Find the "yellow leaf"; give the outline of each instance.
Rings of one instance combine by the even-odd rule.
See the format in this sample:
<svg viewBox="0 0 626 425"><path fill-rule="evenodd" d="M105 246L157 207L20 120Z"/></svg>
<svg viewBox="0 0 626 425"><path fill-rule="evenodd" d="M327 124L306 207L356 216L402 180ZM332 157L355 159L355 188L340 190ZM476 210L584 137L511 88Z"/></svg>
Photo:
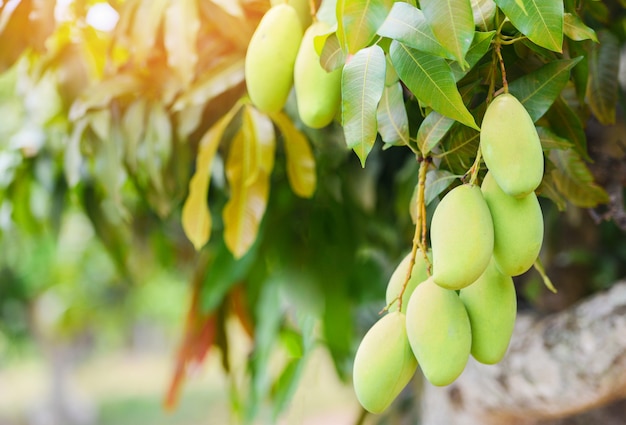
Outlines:
<svg viewBox="0 0 626 425"><path fill-rule="evenodd" d="M271 116L283 136L287 163L287 173L290 184L294 193L301 197L308 198L312 196L316 187L316 165L312 150L307 139L302 132L299 131L288 117L284 113L280 112Z"/></svg>
<svg viewBox="0 0 626 425"><path fill-rule="evenodd" d="M244 112L242 127L233 139L226 165L226 175L232 195L223 210L224 228L224 239L227 246L236 258L242 257L249 249L256 239L259 227L267 205L270 183L270 175L273 167L275 144L275 137L272 124L268 117L249 105Z"/></svg>
<svg viewBox="0 0 626 425"><path fill-rule="evenodd" d="M240 104L238 102L233 108L210 128L201 139L199 146L195 172L189 183L189 192L182 210L182 225L186 235L193 244L196 250L200 250L209 240L212 222L207 202L207 197L209 186L211 165L224 132L226 128L240 108Z"/></svg>
<svg viewBox="0 0 626 425"><path fill-rule="evenodd" d="M168 54L168 64L174 71L184 86L187 88L194 78L196 65L198 61L198 54L196 48L197 37L200 27L200 21L198 7L196 0L172 0L169 7L167 8L164 20L165 26L164 44Z"/></svg>

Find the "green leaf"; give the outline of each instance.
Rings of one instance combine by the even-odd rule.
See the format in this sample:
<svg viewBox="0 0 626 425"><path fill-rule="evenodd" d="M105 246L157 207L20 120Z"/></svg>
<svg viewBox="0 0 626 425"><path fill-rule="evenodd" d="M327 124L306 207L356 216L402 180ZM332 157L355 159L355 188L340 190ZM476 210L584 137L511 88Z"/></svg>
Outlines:
<svg viewBox="0 0 626 425"><path fill-rule="evenodd" d="M198 53L196 49L197 39L200 28L200 22L198 10L198 5L196 0L179 0L171 2L165 13L164 20L164 43L167 53L168 65L175 73L184 87L189 86L195 75L195 68L198 62Z"/></svg>
<svg viewBox="0 0 626 425"><path fill-rule="evenodd" d="M588 61L590 41L577 42L571 40L567 40L568 51L570 57L582 57L582 59L576 66L572 68L571 77L575 87L577 98L580 104L586 104L585 98L589 76L589 63Z"/></svg>
<svg viewBox="0 0 626 425"><path fill-rule="evenodd" d="M342 123L347 146L355 151L364 167L365 161L375 142L377 133L377 123L376 118L377 106L382 96L385 81L386 63L384 52L379 46L375 45L359 51L343 69L342 74Z"/></svg>
<svg viewBox="0 0 626 425"><path fill-rule="evenodd" d="M125 140L124 148L125 150L125 162L133 173L136 170L139 144L145 131L146 111L147 101L143 98L138 98L126 110L122 118L122 133Z"/></svg>
<svg viewBox="0 0 626 425"><path fill-rule="evenodd" d="M393 0L337 0L337 17L338 23L337 36L344 51L354 54L369 44L374 38L378 29L385 19L393 4Z"/></svg>
<svg viewBox="0 0 626 425"><path fill-rule="evenodd" d="M424 120L419 127L416 139L417 139L417 144L423 156L428 155L433 148L440 142L450 129L455 122L453 119L442 115L435 111L432 111Z"/></svg>
<svg viewBox="0 0 626 425"><path fill-rule="evenodd" d="M533 120L536 121L546 112L557 98L569 79L570 69L583 58L579 57L574 59L553 61L530 73L525 75L509 84L509 90L524 106Z"/></svg>
<svg viewBox="0 0 626 425"><path fill-rule="evenodd" d="M592 175L586 165L577 153L571 150L551 150L549 157L556 167L551 173L557 188L564 196L568 201L577 206L585 208L592 208L602 203L607 203L609 199L608 195L603 188L594 183Z"/></svg>
<svg viewBox="0 0 626 425"><path fill-rule="evenodd" d="M409 89L420 101L423 105L431 107L441 114L454 119L474 129L478 129L473 117L464 104L456 85L453 73L445 59L418 51L393 40L390 50L391 60L399 76Z"/></svg>
<svg viewBox="0 0 626 425"><path fill-rule="evenodd" d="M564 138L559 136L550 129L542 126L536 128L538 133L541 144L544 151L548 151L554 149L560 149L562 150L571 148L574 145L570 141Z"/></svg>
<svg viewBox="0 0 626 425"><path fill-rule="evenodd" d="M409 46L424 52L452 59L453 57L439 42L435 37L422 11L407 3L401 2L395 2L389 14L377 32L381 36L390 38L401 42Z"/></svg>
<svg viewBox="0 0 626 425"><path fill-rule="evenodd" d="M224 232L224 239L227 246L235 258L239 259L248 251L256 239L260 224L266 209L270 184L270 176L274 163L275 137L271 120L251 106L247 106L244 111L242 127L234 137L227 160L225 170L231 193L230 197L223 210Z"/></svg>
<svg viewBox="0 0 626 425"><path fill-rule="evenodd" d="M619 87L619 79L618 79L620 55L620 46L618 38L607 30L601 30L599 34L600 43L591 46L589 57L589 79L587 89L587 97L590 108L594 115L601 123L606 125L615 123L615 110L618 97Z"/></svg>
<svg viewBox="0 0 626 425"><path fill-rule="evenodd" d="M445 168L454 173L460 175L464 175L471 167L475 159L479 146L479 140L480 132L468 127L467 126L452 126L452 128L442 142L442 146L444 153L441 163L441 167Z"/></svg>
<svg viewBox="0 0 626 425"><path fill-rule="evenodd" d="M496 13L497 8L494 0L471 0L471 4L472 8L474 21L476 25L479 29L483 31L487 31L493 29L494 20Z"/></svg>
<svg viewBox="0 0 626 425"><path fill-rule="evenodd" d="M346 61L346 57L342 49L336 34L334 33L329 35L326 39L320 55L320 64L327 72L331 72L339 68L344 65Z"/></svg>
<svg viewBox="0 0 626 425"><path fill-rule="evenodd" d="M521 0L522 8L519 5L520 0L495 0L496 4L505 14L519 31L525 35L534 43L540 46L553 51L558 52L562 52L563 34L563 17L564 9L562 0Z"/></svg>
<svg viewBox="0 0 626 425"><path fill-rule="evenodd" d="M233 108L213 125L204 135L200 141L196 161L196 169L189 183L189 192L182 209L182 226L187 237L192 243L196 250L200 250L209 239L212 223L210 212L207 203L207 199L210 180L212 163L225 130L239 110L241 104L236 104Z"/></svg>
<svg viewBox="0 0 626 425"><path fill-rule="evenodd" d="M381 100L378 106L377 112L378 130L384 143L395 145L408 145L409 141L409 129L408 118L403 97L403 91L401 83L397 82L390 86L385 86Z"/></svg>
<svg viewBox="0 0 626 425"><path fill-rule="evenodd" d="M434 169L428 171L426 175L426 180L424 196L424 201L425 205L429 205L436 198L460 176L458 176L446 170L440 169Z"/></svg>
<svg viewBox="0 0 626 425"><path fill-rule="evenodd" d="M495 35L495 31L488 32L476 32L472 43L466 55L465 59L469 68L465 70L462 69L458 62L451 63L451 68L455 76L457 82L463 78L482 58L487 52L491 46L491 41Z"/></svg>
<svg viewBox="0 0 626 425"><path fill-rule="evenodd" d="M572 40L577 41L588 40L588 39L592 40L597 43L599 41L594 30L583 23L583 22L577 15L569 13L564 13L564 23L563 30L565 35Z"/></svg>
<svg viewBox="0 0 626 425"><path fill-rule="evenodd" d="M474 37L474 21L470 0L421 0L420 5L434 35L444 48L449 51L460 64L463 69L467 68L465 57Z"/></svg>
<svg viewBox="0 0 626 425"><path fill-rule="evenodd" d="M557 135L567 140L571 143L578 154L585 159L589 159L587 151L587 138L581 121L578 116L560 96L546 114L546 118L553 132Z"/></svg>
<svg viewBox="0 0 626 425"><path fill-rule="evenodd" d="M172 125L168 114L164 106L160 102L154 101L150 107L144 141L142 145L145 155L142 159L142 164L148 172L151 182L158 192L163 192L164 188L162 172L166 165L172 153Z"/></svg>
<svg viewBox="0 0 626 425"><path fill-rule="evenodd" d="M315 191L317 179L315 158L309 143L304 134L297 129L289 118L284 113L280 112L270 116L279 129L283 137L287 164L287 176L291 187L295 194L306 199L312 197Z"/></svg>

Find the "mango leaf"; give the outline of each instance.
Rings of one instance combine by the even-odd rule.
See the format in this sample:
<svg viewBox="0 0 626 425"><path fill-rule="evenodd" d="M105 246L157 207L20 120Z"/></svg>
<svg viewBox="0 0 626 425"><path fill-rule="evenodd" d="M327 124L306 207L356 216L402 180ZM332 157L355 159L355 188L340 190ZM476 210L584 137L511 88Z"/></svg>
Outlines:
<svg viewBox="0 0 626 425"><path fill-rule="evenodd" d="M442 144L443 156L440 166L456 174L461 175L466 173L472 165L475 159L479 146L479 139L480 133L472 128L457 125L453 126L441 143Z"/></svg>
<svg viewBox="0 0 626 425"><path fill-rule="evenodd" d="M571 77L575 87L577 98L580 104L584 104L586 103L585 99L589 76L589 66L588 55L590 44L588 41L577 42L572 40L567 40L568 51L570 57L581 57L583 58L577 65L572 68Z"/></svg>
<svg viewBox="0 0 626 425"><path fill-rule="evenodd" d="M196 169L189 183L189 192L182 209L182 226L187 237L192 243L196 250L200 250L209 239L212 225L211 215L207 204L207 200L211 171L211 165L224 132L240 108L240 104L236 104L232 109L215 123L204 135L200 141L196 161Z"/></svg>
<svg viewBox="0 0 626 425"><path fill-rule="evenodd" d="M140 79L135 76L127 74L117 74L109 78L100 82L95 86L85 91L75 100L70 109L69 114L70 120L74 121L85 115L88 110L93 109L98 109L106 107L113 99L122 95L139 91L142 87L142 83Z"/></svg>
<svg viewBox="0 0 626 425"><path fill-rule="evenodd" d="M337 18L338 22L337 35L339 41L344 51L354 54L369 44L375 36L378 29L385 19L393 4L393 0L337 0Z"/></svg>
<svg viewBox="0 0 626 425"><path fill-rule="evenodd" d="M459 176L452 173L446 170L440 169L435 169L427 171L426 178L424 197L424 201L425 205L428 205L459 177Z"/></svg>
<svg viewBox="0 0 626 425"><path fill-rule="evenodd" d="M606 125L615 123L615 112L619 89L619 82L618 75L619 71L620 49L620 45L617 37L607 30L601 30L599 34L600 43L591 46L589 57L589 79L587 89L587 97L590 108L594 115L601 123Z"/></svg>
<svg viewBox="0 0 626 425"><path fill-rule="evenodd" d="M487 31L493 28L496 11L497 8L494 0L471 0L471 5L473 13L474 22L479 29L483 31Z"/></svg>
<svg viewBox="0 0 626 425"><path fill-rule="evenodd" d="M346 60L346 57L342 49L336 34L334 33L329 35L326 39L320 55L320 64L327 72L331 72L343 66Z"/></svg>
<svg viewBox="0 0 626 425"><path fill-rule="evenodd" d="M385 86L381 100L378 106L377 112L378 130L384 143L395 145L408 145L409 141L409 129L408 118L403 97L403 91L401 83L397 82L392 85Z"/></svg>
<svg viewBox="0 0 626 425"><path fill-rule="evenodd" d="M197 38L200 27L200 21L197 2L196 0L177 0L170 3L165 14L164 21L164 42L167 53L168 66L172 68L184 87L189 86L195 75L195 70L198 60L198 53L196 49Z"/></svg>
<svg viewBox="0 0 626 425"><path fill-rule="evenodd" d="M266 209L270 184L270 175L274 165L275 136L270 118L259 112L253 106L247 106L244 112L241 130L234 136L226 163L226 175L231 192L230 197L223 210L224 232L224 241L237 260L248 252L256 239L260 224Z"/></svg>
<svg viewBox="0 0 626 425"><path fill-rule="evenodd" d="M139 63L145 63L153 52L157 38L159 29L169 1L167 0L139 0L134 2L129 2L127 7L132 8L136 8L134 14L127 12L129 16L133 18L130 34L130 40L135 61ZM127 13L121 13L122 18ZM127 34L125 32L120 34Z"/></svg>
<svg viewBox="0 0 626 425"><path fill-rule="evenodd" d="M468 65L465 61L465 56L471 44L474 37L474 21L470 0L421 0L420 5L433 33L442 46L450 52L463 69L467 69Z"/></svg>
<svg viewBox="0 0 626 425"><path fill-rule="evenodd" d="M551 173L558 191L562 193L566 199L575 205L584 208L592 208L602 203L607 203L609 199L608 195L603 188L594 183L592 175L586 165L577 153L571 150L551 150L549 157L556 167Z"/></svg>
<svg viewBox="0 0 626 425"><path fill-rule="evenodd" d="M565 13L563 19L564 17L564 23L563 30L565 35L572 40L577 41L588 40L588 39L592 40L597 43L599 41L594 30L586 25L584 23L577 15L569 13Z"/></svg>
<svg viewBox="0 0 626 425"><path fill-rule="evenodd" d="M75 122L71 133L66 143L63 160L63 171L69 187L73 188L79 183L81 175L81 170L84 160L81 150L81 142L84 133L89 123L87 117L82 117Z"/></svg>
<svg viewBox="0 0 626 425"><path fill-rule="evenodd" d="M316 169L315 158L309 143L303 133L298 130L290 119L284 113L280 112L270 116L283 136L287 165L287 176L291 187L295 194L304 198L310 198L316 190Z"/></svg>
<svg viewBox="0 0 626 425"><path fill-rule="evenodd" d="M166 166L172 151L172 125L168 114L164 106L160 102L154 101L150 108L146 129L145 136L142 146L144 155L140 159L143 166L148 172L151 182L158 192L163 192L164 188L163 183L162 171Z"/></svg>
<svg viewBox="0 0 626 425"><path fill-rule="evenodd" d="M570 141L564 138L559 136L550 129L546 127L540 126L536 128L538 133L541 144L544 151L548 151L554 149L560 149L562 150L571 148L573 145Z"/></svg>
<svg viewBox="0 0 626 425"><path fill-rule="evenodd" d="M146 107L147 101L143 98L138 98L126 110L122 118L122 134L125 140L124 146L125 152L125 161L130 170L133 172L137 169L137 153L140 142L145 131L146 111Z"/></svg>
<svg viewBox="0 0 626 425"><path fill-rule="evenodd" d="M567 205L567 201L557 188L552 172L555 168L551 161L547 160L546 163L546 171L543 178L541 183L537 190L537 194L541 196L549 199L556 204L559 211L564 211Z"/></svg>
<svg viewBox="0 0 626 425"><path fill-rule="evenodd" d="M442 115L435 111L431 111L421 124L416 137L418 147L424 156L428 155L433 148L439 143L453 125L455 121L448 117Z"/></svg>
<svg viewBox="0 0 626 425"><path fill-rule="evenodd" d="M397 73L409 89L419 100L423 105L431 107L441 114L454 119L474 129L478 129L473 117L464 104L455 82L454 75L445 59L418 51L393 40L390 50L390 56Z"/></svg>
<svg viewBox="0 0 626 425"><path fill-rule="evenodd" d="M455 76L457 82L462 79L487 52L491 45L491 41L495 35L495 31L491 31L489 32L476 32L471 45L465 57L465 59L469 68L465 70L462 69L458 62L451 63L450 66Z"/></svg>
<svg viewBox="0 0 626 425"><path fill-rule="evenodd" d="M376 118L377 106L382 96L385 81L386 63L384 52L379 46L375 45L359 51L344 67L342 73L342 123L347 146L355 151L364 167L366 159L374 144L377 134L377 123Z"/></svg>
<svg viewBox="0 0 626 425"><path fill-rule="evenodd" d="M421 51L452 59L453 57L439 42L435 37L422 11L407 3L401 2L396 2L385 20L377 32L381 36L390 38L396 40Z"/></svg>
<svg viewBox="0 0 626 425"><path fill-rule="evenodd" d="M525 75L509 84L509 90L524 106L533 120L536 121L547 111L559 95L569 79L570 69L580 61L583 57L579 57L574 59L553 61L530 73Z"/></svg>
<svg viewBox="0 0 626 425"><path fill-rule="evenodd" d="M219 95L236 86L244 81L244 59L238 55L233 55L219 59L220 63L203 74L186 90L182 94L176 101L172 107L173 111L180 111L186 108L199 105L205 106L210 101Z"/></svg>
<svg viewBox="0 0 626 425"><path fill-rule="evenodd" d="M553 132L557 135L569 141L573 146L575 151L583 158L589 160L587 149L587 138L581 121L578 116L560 96L546 114L546 118Z"/></svg>
<svg viewBox="0 0 626 425"><path fill-rule="evenodd" d="M540 46L553 51L558 52L562 52L563 32L563 18L564 8L562 0L495 0L496 4L505 14L519 31L525 35L534 43ZM522 3L523 7L520 7L518 3Z"/></svg>

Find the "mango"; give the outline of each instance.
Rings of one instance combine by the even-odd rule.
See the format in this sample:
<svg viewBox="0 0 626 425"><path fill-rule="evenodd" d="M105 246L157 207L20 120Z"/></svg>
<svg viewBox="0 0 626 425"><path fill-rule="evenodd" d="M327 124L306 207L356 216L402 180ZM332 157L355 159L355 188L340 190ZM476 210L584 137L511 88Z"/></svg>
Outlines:
<svg viewBox="0 0 626 425"><path fill-rule="evenodd" d="M494 242L493 225L490 212L479 187L465 184L454 188L444 196L433 215L431 226L431 245L433 260L433 281L444 288L458 290L471 284L481 275L487 266L492 255Z"/></svg>
<svg viewBox="0 0 626 425"><path fill-rule="evenodd" d="M412 378L417 368L417 363L407 339L405 314L398 312L393 312L384 316L370 328L363 338L357 350L353 368L353 384L357 398L364 408L373 413L381 413L387 408Z"/></svg>
<svg viewBox="0 0 626 425"><path fill-rule="evenodd" d="M522 104L512 94L506 93L496 97L488 106L483 119L480 135L480 144L481 152L488 169L493 173L493 177L504 192L511 196L518 197L523 197L534 191L541 182L544 170L544 159L540 141L532 119Z"/></svg>
<svg viewBox="0 0 626 425"><path fill-rule="evenodd" d="M293 7L296 11L299 17L303 29L311 25L312 19L310 5L310 0L271 0L271 5L274 6L284 3L286 3ZM319 1L317 0L315 2L317 7L319 5Z"/></svg>
<svg viewBox="0 0 626 425"><path fill-rule="evenodd" d="M440 386L449 385L462 373L469 358L472 342L472 337L470 323L467 313L463 304L455 291L442 288L430 278L417 286L410 299L406 312L406 329L410 345L425 376L433 385Z"/></svg>
<svg viewBox="0 0 626 425"><path fill-rule="evenodd" d="M306 30L296 59L294 73L294 84L299 115L303 123L312 128L322 128L331 123L339 108L341 92L341 68L329 73L320 65L319 58L314 45L314 37L329 32L329 25L319 20L313 24Z"/></svg>
<svg viewBox="0 0 626 425"><path fill-rule="evenodd" d="M507 195L499 186L489 171L482 182L482 192L491 213L494 226L494 246L493 255L500 270L506 275L515 276L522 274L532 267L539 254L542 245L544 226L541 208L536 195L532 192L521 199Z"/></svg>
<svg viewBox="0 0 626 425"><path fill-rule="evenodd" d="M471 353L475 359L482 363L489 364L495 364L503 358L507 350L512 335L516 317L517 307L515 289L512 278L501 273L496 266L495 260L492 260L486 270L475 283L461 290L459 296L467 311L470 321L472 337Z"/></svg>
<svg viewBox="0 0 626 425"><path fill-rule="evenodd" d="M387 286L386 293L386 305L391 305L388 311L390 312L398 310L398 302L397 298L400 293L410 264L411 252L409 252L398 265L392 274ZM402 299L402 311L406 311L407 306L411 295L417 285L428 278L428 264L424 258L422 251L418 249L415 258L415 263L412 269L410 278L405 289ZM427 254L429 259L432 259L430 249Z"/></svg>
<svg viewBox="0 0 626 425"><path fill-rule="evenodd" d="M260 110L267 113L279 112L283 107L293 84L293 76L295 61L303 34L301 23L296 10L288 4L278 4L267 11L260 21L249 43L244 65L244 72L248 93L253 104Z"/></svg>

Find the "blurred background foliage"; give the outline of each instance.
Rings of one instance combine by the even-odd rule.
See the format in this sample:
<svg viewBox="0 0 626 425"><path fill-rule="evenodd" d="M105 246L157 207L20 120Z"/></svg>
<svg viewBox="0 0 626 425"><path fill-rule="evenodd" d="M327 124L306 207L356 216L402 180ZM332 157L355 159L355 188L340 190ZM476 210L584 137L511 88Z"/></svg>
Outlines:
<svg viewBox="0 0 626 425"><path fill-rule="evenodd" d="M178 401L185 377L214 353L211 363L222 363L221 387L226 393L195 401L227 405L232 419L248 421L262 417L272 424L288 406L315 351L329 352L336 376L348 381L356 344L382 308L387 278L410 247L413 228L408 208L417 179L415 156L407 149L374 147L365 170L346 146L338 123L322 130L308 130L298 123L292 98L286 110L311 142L316 164L317 188L311 200L295 196L290 186L284 148L278 144L267 209L254 244L242 258L235 259L224 242L222 210L230 192L223 175L228 144L221 145L213 164L209 199L213 224L211 240L197 253L182 231L181 214L200 141L214 123L244 95L243 60L251 33L270 4L268 0L109 0L0 0L0 369L31 355L43 356L50 365L51 380L64 388L67 377L52 372L96 354L130 348L174 355L174 361L166 365L169 382L161 382L165 408L188 409L189 398ZM599 184L619 200L611 208L582 209L569 204L563 213L550 200L543 201L547 232L543 260L560 293L551 296L533 271L517 280L524 306L546 312L562 309L626 276L626 248L623 189L626 184L626 138L623 88L620 91L617 125L588 125L590 166ZM592 10L588 24L609 31L620 51L626 38L623 3L584 1ZM161 423L159 417L140 409L136 421L105 418L115 409L104 409L100 419L108 423ZM83 421L61 406L58 423L96 423L93 415ZM360 416L356 403L351 399L352 420ZM63 388L60 393L76 398L76 394ZM407 105L418 116L417 106Z"/></svg>

